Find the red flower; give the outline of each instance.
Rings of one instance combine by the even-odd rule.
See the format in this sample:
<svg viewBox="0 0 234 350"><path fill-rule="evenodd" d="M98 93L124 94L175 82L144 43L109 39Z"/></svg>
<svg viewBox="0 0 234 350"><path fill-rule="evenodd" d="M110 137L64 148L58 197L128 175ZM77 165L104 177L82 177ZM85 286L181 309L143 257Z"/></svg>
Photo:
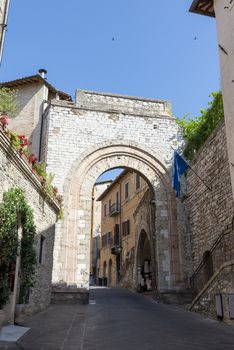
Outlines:
<svg viewBox="0 0 234 350"><path fill-rule="evenodd" d="M58 192L58 188L56 187L54 187L53 190L56 195Z"/></svg>
<svg viewBox="0 0 234 350"><path fill-rule="evenodd" d="M0 117L0 121L3 127L5 128L9 123L9 119L7 115L3 115Z"/></svg>
<svg viewBox="0 0 234 350"><path fill-rule="evenodd" d="M34 166L34 164L38 159L34 154L33 152L32 154L30 154L29 158L29 162L33 164Z"/></svg>

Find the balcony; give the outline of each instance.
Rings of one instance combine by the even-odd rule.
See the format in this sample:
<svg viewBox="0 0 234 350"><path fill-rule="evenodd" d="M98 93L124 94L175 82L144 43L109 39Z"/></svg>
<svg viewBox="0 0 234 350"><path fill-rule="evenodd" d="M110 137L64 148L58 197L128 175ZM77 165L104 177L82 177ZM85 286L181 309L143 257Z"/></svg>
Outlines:
<svg viewBox="0 0 234 350"><path fill-rule="evenodd" d="M118 215L120 212L120 205L119 203L115 203L111 205L109 212L109 216L112 217Z"/></svg>
<svg viewBox="0 0 234 350"><path fill-rule="evenodd" d="M111 254L116 255L120 254L122 250L122 247L119 245L113 245L111 248Z"/></svg>

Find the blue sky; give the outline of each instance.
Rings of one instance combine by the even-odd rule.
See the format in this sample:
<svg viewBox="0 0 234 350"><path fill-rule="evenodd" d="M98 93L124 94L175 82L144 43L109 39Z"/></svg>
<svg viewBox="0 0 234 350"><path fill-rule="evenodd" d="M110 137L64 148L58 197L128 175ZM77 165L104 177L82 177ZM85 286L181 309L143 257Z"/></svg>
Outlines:
<svg viewBox="0 0 234 350"><path fill-rule="evenodd" d="M219 70L216 31L214 19L189 13L188 10L192 0L174 1L154 0L70 0L65 2L58 0L42 0L38 1L22 0L11 0L7 34L2 67L0 71L0 80L4 81L33 74L41 67L48 69L48 80L57 87L69 93L73 96L76 88L86 89L163 99L170 99L173 103L173 111L176 116L182 116L188 112L192 115L197 115L201 107L206 106L209 92L219 89Z"/></svg>
<svg viewBox="0 0 234 350"><path fill-rule="evenodd" d="M50 83L73 96L76 88L171 100L173 104L173 111L175 115L180 117L188 113L192 116L198 115L200 108L207 106L209 92L220 89L219 68L215 19L188 13L192 0L175 1L155 0L70 0L65 2L60 0L42 0L38 1L22 0L11 0L9 18L2 66L0 70L0 80L5 81L29 75L35 74L39 68L46 68L48 72L47 78Z"/></svg>

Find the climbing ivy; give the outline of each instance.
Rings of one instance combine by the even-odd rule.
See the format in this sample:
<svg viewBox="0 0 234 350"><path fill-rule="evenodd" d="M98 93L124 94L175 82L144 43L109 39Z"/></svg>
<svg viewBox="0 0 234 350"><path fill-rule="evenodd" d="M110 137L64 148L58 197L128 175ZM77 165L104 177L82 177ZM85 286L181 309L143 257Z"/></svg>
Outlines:
<svg viewBox="0 0 234 350"><path fill-rule="evenodd" d="M20 216L21 220L22 228L21 251L20 288L19 303L28 303L29 291L30 287L34 285L34 279L36 260L36 253L34 249L34 240L36 232L33 217L33 213L26 200L22 189L18 188L13 188L4 193L2 202L0 205L0 309L9 301L10 291L8 283L8 277L16 260L18 244L19 244L17 230L18 217Z"/></svg>
<svg viewBox="0 0 234 350"><path fill-rule="evenodd" d="M181 119L177 118L177 122L182 129L184 139L186 143L183 153L188 160L192 160L196 154L216 127L219 125L220 121L224 119L223 101L221 92L214 92L209 96L213 98L208 104L208 109L201 109L201 115L194 119L187 119L187 116L185 116Z"/></svg>

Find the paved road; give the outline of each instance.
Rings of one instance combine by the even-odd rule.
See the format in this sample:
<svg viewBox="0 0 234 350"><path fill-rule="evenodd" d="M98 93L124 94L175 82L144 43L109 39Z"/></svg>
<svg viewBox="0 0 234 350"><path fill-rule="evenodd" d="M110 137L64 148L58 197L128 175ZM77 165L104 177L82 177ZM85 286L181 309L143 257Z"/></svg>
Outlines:
<svg viewBox="0 0 234 350"><path fill-rule="evenodd" d="M234 327L227 326L216 321L208 319L194 313L188 312L179 307L168 305L159 304L144 296L122 289L93 289L91 292L90 305L86 306L53 306L48 310L30 318L26 323L32 329L18 341L18 347L12 344L8 349L47 350L144 350L222 350L234 349Z"/></svg>

